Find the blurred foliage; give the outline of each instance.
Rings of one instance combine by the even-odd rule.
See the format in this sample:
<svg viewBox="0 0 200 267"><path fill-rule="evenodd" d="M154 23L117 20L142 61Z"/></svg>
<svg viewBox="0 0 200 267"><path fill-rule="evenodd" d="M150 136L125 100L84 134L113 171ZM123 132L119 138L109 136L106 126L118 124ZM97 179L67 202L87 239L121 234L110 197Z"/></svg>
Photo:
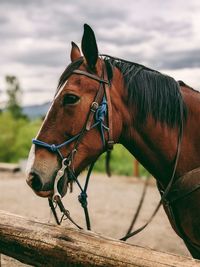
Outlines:
<svg viewBox="0 0 200 267"><path fill-rule="evenodd" d="M12 113L8 111L7 111L0 113L0 161L7 162L16 162L20 159L25 158L27 157L30 149L31 143L32 138L35 136L41 124L41 120L30 121L25 118L17 118L19 119L14 118Z"/></svg>
<svg viewBox="0 0 200 267"><path fill-rule="evenodd" d="M133 176L134 160L134 158L132 154L121 145L120 144L116 144L114 147L113 152L112 150L110 165L111 169L111 173L114 174L122 175ZM105 172L105 161L106 153L104 153L98 160L95 164L95 166L94 170L98 172ZM148 174L148 172L146 171L142 165L141 166L140 164L139 169L140 176L147 176Z"/></svg>
<svg viewBox="0 0 200 267"><path fill-rule="evenodd" d="M6 106L6 110L10 112L15 119L16 117L16 119L25 117L22 112L21 104L21 100L22 90L20 86L20 84L16 76L7 75L5 78L6 82L6 91L8 98L7 104Z"/></svg>

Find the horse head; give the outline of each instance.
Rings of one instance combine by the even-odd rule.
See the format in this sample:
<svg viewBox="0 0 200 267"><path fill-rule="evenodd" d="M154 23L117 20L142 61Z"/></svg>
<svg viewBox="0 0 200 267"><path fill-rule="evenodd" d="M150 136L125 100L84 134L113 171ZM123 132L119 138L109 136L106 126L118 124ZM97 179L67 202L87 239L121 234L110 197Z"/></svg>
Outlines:
<svg viewBox="0 0 200 267"><path fill-rule="evenodd" d="M71 57L71 62L60 77L58 88L50 108L44 120L40 130L33 142L29 156L27 169L28 173L27 182L37 195L44 197L49 197L53 195L55 178L63 163L67 166L68 171L65 171L63 176L58 185L59 192L63 197L67 190L67 186L71 175L78 176L82 170L97 159L112 143L117 142L120 136L122 127L122 121L120 109L123 104L120 91L116 91L115 88L120 81L120 71L110 85L111 73L111 69L99 55L95 36L93 31L88 25L84 25L84 31L81 45L83 57L78 46L72 42ZM112 118L109 117L112 111Z"/></svg>

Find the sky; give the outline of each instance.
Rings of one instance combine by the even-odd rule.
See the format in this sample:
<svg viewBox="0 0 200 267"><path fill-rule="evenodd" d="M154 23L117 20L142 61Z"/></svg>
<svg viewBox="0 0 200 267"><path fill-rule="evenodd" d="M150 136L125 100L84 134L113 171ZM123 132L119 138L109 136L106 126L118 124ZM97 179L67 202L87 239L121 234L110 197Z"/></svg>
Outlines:
<svg viewBox="0 0 200 267"><path fill-rule="evenodd" d="M6 90L5 75L14 75L18 77L23 91L22 105L40 104L52 100L60 74L70 62L71 40L80 45L83 32L83 24L87 23L92 27L96 35L99 52L126 59L131 61L140 63L169 75L178 80L182 80L196 89L200 89L200 0L194 0L187 1L181 0L142 0L138 1L132 0L56 0L0 0L0 104L6 100L5 88Z"/></svg>

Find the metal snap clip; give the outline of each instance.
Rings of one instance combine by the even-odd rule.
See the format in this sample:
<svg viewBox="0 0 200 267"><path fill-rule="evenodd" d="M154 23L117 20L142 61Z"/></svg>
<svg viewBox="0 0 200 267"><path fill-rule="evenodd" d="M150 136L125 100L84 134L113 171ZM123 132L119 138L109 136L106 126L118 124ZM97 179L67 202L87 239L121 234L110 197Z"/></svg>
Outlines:
<svg viewBox="0 0 200 267"><path fill-rule="evenodd" d="M92 112L96 112L97 108L98 110L99 104L98 103L94 101L95 102L92 102L90 111L91 109Z"/></svg>

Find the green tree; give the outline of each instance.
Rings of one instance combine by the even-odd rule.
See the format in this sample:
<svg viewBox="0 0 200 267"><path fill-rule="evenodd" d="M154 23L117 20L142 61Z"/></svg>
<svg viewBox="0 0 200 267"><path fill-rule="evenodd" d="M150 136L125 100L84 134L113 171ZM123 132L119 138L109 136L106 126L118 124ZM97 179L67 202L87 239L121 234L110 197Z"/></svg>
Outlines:
<svg viewBox="0 0 200 267"><path fill-rule="evenodd" d="M6 109L11 113L14 118L20 118L24 117L20 103L22 92L19 82L16 76L7 75L5 78L6 80L7 86L6 91L8 98Z"/></svg>
<svg viewBox="0 0 200 267"><path fill-rule="evenodd" d="M22 119L17 121L19 121L19 128L17 133L17 137L15 143L13 147L13 151L14 151L12 159L13 162L17 162L18 160L23 158L27 158L32 144L32 137L33 139L36 135L42 123L40 119L39 119L32 121L24 122L26 121ZM21 120L21 124L20 122Z"/></svg>

